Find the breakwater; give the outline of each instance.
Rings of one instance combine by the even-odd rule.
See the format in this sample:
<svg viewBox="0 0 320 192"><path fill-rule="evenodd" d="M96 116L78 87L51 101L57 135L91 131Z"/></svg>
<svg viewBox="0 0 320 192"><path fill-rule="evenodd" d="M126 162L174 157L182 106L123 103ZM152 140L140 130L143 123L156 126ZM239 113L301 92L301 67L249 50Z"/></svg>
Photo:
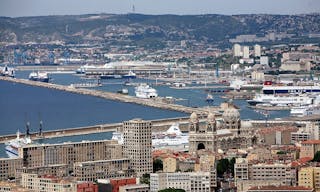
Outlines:
<svg viewBox="0 0 320 192"><path fill-rule="evenodd" d="M129 103L133 103L146 106L175 111L187 113L197 112L195 113L206 115L209 110L214 113L219 114L218 112L219 108L215 107L194 108L176 104L170 104L154 99L143 99L131 96L108 92L96 90L81 88L76 88L69 86L54 84L28 80L24 79L18 79L7 77L0 77L0 80L10 81L11 82L20 83L28 85L41 87L74 93L93 96L102 98L112 100Z"/></svg>

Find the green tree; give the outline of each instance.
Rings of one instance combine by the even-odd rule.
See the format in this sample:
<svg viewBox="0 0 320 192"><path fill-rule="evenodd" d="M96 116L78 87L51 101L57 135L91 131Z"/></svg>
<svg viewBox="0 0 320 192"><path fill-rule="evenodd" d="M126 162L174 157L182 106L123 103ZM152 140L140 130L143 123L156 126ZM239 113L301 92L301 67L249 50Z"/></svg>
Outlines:
<svg viewBox="0 0 320 192"><path fill-rule="evenodd" d="M161 159L155 159L153 162L153 172L157 172L158 171L163 170L163 163Z"/></svg>
<svg viewBox="0 0 320 192"><path fill-rule="evenodd" d="M312 161L316 162L320 162L320 151L317 151L314 156L313 160Z"/></svg>
<svg viewBox="0 0 320 192"><path fill-rule="evenodd" d="M150 182L150 174L146 173L144 174L143 175L140 179L140 182L143 184L148 184L149 186Z"/></svg>
<svg viewBox="0 0 320 192"><path fill-rule="evenodd" d="M224 173L228 170L229 166L229 160L227 159L222 159L218 161L217 168L217 172L218 176L222 177Z"/></svg>
<svg viewBox="0 0 320 192"><path fill-rule="evenodd" d="M236 161L236 160L234 156L229 162L230 170L232 174L233 177L234 175L234 165Z"/></svg>

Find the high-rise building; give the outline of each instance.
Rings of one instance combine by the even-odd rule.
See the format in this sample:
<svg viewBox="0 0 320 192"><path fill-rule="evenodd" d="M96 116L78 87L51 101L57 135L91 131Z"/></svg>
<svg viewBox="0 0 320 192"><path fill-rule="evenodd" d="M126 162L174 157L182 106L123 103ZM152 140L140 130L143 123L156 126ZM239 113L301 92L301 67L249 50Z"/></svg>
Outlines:
<svg viewBox="0 0 320 192"><path fill-rule="evenodd" d="M257 44L255 45L254 46L254 56L256 57L260 57L261 55L261 46Z"/></svg>
<svg viewBox="0 0 320 192"><path fill-rule="evenodd" d="M141 177L144 173L150 173L153 171L152 162L152 134L151 129L152 131L152 125L150 121L145 121L141 119L135 119L123 122L123 137L124 141L123 148L124 148L123 152L125 157L131 159L132 168L136 171L137 177Z"/></svg>
<svg viewBox="0 0 320 192"><path fill-rule="evenodd" d="M241 47L241 45L239 44L234 44L233 47L233 56L238 57L242 56Z"/></svg>
<svg viewBox="0 0 320 192"><path fill-rule="evenodd" d="M243 54L243 58L245 59L249 59L250 52L249 51L249 46L243 46L243 52L242 50Z"/></svg>

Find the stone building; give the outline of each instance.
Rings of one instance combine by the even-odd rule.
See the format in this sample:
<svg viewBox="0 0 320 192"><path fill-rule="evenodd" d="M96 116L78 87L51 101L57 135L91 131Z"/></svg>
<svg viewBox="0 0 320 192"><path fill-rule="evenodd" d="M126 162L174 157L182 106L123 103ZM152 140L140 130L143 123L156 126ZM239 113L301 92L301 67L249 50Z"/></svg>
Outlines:
<svg viewBox="0 0 320 192"><path fill-rule="evenodd" d="M257 141L257 137L255 136L254 131L252 127L246 123L246 126L241 126L241 123L239 111L235 108L229 107L224 112L222 116L222 122L216 120L214 113L209 113L207 119L207 123L203 126L200 125L197 114L193 112L190 117L189 134L189 152L194 154L198 150L204 149L209 151L216 152L219 150L225 151L229 149L233 149L246 148L251 146Z"/></svg>

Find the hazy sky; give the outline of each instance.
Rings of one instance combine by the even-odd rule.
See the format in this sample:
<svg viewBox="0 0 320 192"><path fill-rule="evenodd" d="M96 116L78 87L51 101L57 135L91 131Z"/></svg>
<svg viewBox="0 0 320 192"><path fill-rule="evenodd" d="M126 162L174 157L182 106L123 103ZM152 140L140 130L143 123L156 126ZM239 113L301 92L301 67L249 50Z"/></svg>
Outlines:
<svg viewBox="0 0 320 192"><path fill-rule="evenodd" d="M320 0L0 0L0 16L7 16L12 17L27 16L50 15L69 15L95 13L125 13L132 12L132 8L134 4L136 13L153 14L225 14L229 15L234 14L262 13L275 14L295 14L320 12Z"/></svg>

